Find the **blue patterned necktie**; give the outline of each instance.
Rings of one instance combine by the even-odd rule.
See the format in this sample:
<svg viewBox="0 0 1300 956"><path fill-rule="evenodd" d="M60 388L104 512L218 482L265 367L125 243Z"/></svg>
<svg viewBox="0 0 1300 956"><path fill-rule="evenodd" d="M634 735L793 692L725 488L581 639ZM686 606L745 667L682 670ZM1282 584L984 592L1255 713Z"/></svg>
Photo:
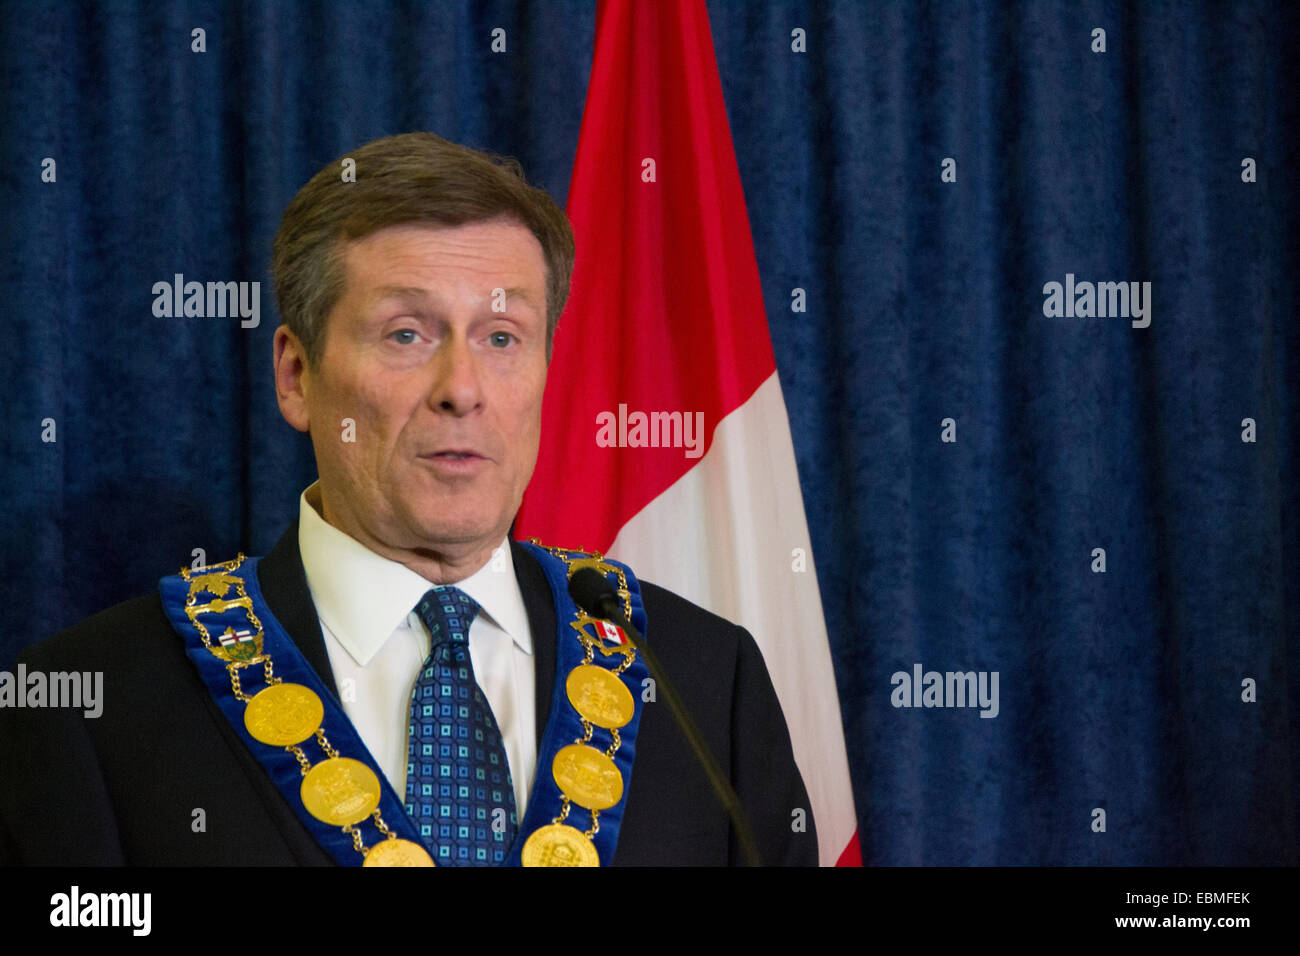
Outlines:
<svg viewBox="0 0 1300 956"><path fill-rule="evenodd" d="M500 732L486 697L474 678L467 637L479 605L459 588L439 586L427 592L415 609L431 634L431 652L422 667L411 700L406 796L406 807L437 865L481 866L502 864L518 832L511 774Z"/></svg>

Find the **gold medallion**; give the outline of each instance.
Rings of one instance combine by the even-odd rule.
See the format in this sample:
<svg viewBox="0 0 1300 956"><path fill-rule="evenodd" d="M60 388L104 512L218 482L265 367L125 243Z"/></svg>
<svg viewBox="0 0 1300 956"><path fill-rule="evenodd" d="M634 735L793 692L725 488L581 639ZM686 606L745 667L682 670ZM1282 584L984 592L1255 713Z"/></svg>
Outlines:
<svg viewBox="0 0 1300 956"><path fill-rule="evenodd" d="M626 684L611 671L599 666L588 664L579 666L570 672L566 681L566 692L572 704L582 717L594 724L609 729L622 727L630 722L635 712L635 702Z"/></svg>
<svg viewBox="0 0 1300 956"><path fill-rule="evenodd" d="M603 753L591 747L580 744L571 744L561 749L553 762L552 771L556 783L571 800L591 810L605 810L617 804L622 797L623 783L620 772L612 760Z"/></svg>
<svg viewBox="0 0 1300 956"><path fill-rule="evenodd" d="M363 867L435 867L433 859L423 847L413 842L398 838L383 840L366 850Z"/></svg>
<svg viewBox="0 0 1300 956"><path fill-rule="evenodd" d="M598 852L589 838L580 830L561 824L551 824L538 829L529 836L522 850L521 862L524 867L599 867Z"/></svg>
<svg viewBox="0 0 1300 956"><path fill-rule="evenodd" d="M374 772L362 762L350 758L334 757L313 766L303 779L301 787L301 797L308 812L318 819L335 826L343 826L357 823L369 816L380 802L380 783Z"/></svg>
<svg viewBox="0 0 1300 956"><path fill-rule="evenodd" d="M284 747L300 743L316 732L323 719L323 704L318 695L307 687L294 683L280 683L265 688L255 695L245 708L244 719L249 734L259 741L268 745Z"/></svg>

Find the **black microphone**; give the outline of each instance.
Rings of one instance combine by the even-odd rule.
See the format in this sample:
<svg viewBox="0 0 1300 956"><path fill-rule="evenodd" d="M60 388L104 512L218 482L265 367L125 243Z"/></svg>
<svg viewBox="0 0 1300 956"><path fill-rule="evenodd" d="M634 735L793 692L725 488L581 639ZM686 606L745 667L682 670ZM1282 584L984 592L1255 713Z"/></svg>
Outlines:
<svg viewBox="0 0 1300 956"><path fill-rule="evenodd" d="M592 616L601 619L610 619L620 614L620 602L614 584L604 575L592 567L582 567L569 578L568 587L570 595L580 608Z"/></svg>
<svg viewBox="0 0 1300 956"><path fill-rule="evenodd" d="M762 866L760 857L738 796L673 687L655 654L631 622L623 615L620 598L612 582L593 567L582 567L569 577L568 589L577 606L593 617L613 622L622 628L632 646L640 652L680 728L706 773L718 798L729 816L748 866Z"/></svg>

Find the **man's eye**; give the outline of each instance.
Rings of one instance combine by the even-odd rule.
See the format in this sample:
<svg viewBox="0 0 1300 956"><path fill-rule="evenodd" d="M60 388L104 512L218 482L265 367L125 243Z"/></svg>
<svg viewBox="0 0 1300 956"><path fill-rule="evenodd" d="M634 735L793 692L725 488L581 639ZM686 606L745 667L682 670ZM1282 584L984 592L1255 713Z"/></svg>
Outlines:
<svg viewBox="0 0 1300 956"><path fill-rule="evenodd" d="M494 347L503 348L511 344L515 337L511 333L498 331L491 334L489 340Z"/></svg>
<svg viewBox="0 0 1300 956"><path fill-rule="evenodd" d="M417 334L414 330L408 329L402 329L390 334L389 338L394 340L403 345L410 344L414 344L417 338Z"/></svg>

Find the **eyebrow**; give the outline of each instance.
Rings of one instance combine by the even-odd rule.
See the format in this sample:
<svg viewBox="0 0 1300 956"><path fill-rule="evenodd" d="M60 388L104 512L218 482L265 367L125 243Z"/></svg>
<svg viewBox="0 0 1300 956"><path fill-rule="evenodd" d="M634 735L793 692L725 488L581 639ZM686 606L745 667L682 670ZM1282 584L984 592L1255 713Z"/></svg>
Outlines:
<svg viewBox="0 0 1300 956"><path fill-rule="evenodd" d="M508 299L518 299L535 311L542 311L538 304L533 301L528 291L520 287L511 287L504 290Z"/></svg>
<svg viewBox="0 0 1300 956"><path fill-rule="evenodd" d="M425 289L416 287L384 286L375 290L375 302L382 301L394 298L423 301L427 299L428 295Z"/></svg>

